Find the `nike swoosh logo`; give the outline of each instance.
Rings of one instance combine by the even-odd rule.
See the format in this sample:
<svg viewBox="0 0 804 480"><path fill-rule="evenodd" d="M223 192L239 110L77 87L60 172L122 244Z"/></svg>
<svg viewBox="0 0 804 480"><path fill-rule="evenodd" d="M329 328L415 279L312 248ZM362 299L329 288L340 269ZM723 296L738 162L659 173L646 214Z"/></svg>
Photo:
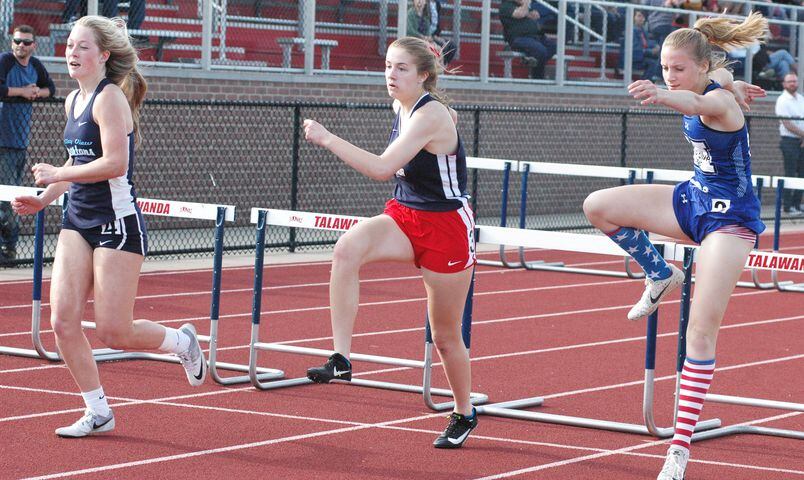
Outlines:
<svg viewBox="0 0 804 480"><path fill-rule="evenodd" d="M99 246L102 246L108 243L112 242L112 240L106 240L108 241L99 242Z"/></svg>
<svg viewBox="0 0 804 480"><path fill-rule="evenodd" d="M451 438L447 438L449 442L456 445L462 443L468 435L469 434L471 430L467 430L466 432L456 439Z"/></svg>
<svg viewBox="0 0 804 480"><path fill-rule="evenodd" d="M448 264L448 266L453 266L459 263L461 263L461 261L449 261Z"/></svg>
<svg viewBox="0 0 804 480"><path fill-rule="evenodd" d="M200 370L198 374L193 376L198 380L200 380L203 378L204 366L204 362L202 361Z"/></svg>
<svg viewBox="0 0 804 480"><path fill-rule="evenodd" d="M333 375L336 376L340 376L344 374L350 373L350 370L347 370L339 371L336 367L333 371Z"/></svg>
<svg viewBox="0 0 804 480"><path fill-rule="evenodd" d="M659 294L657 298L655 298L651 295L649 295L649 299L652 305L658 302L662 295L667 289L670 285L669 282L665 287Z"/></svg>
<svg viewBox="0 0 804 480"><path fill-rule="evenodd" d="M79 127L84 125L89 122L84 121L86 122L79 122L78 125Z"/></svg>
<svg viewBox="0 0 804 480"><path fill-rule="evenodd" d="M100 424L98 424L93 421L93 430L102 427L108 423L110 422L113 417L110 416L106 421Z"/></svg>

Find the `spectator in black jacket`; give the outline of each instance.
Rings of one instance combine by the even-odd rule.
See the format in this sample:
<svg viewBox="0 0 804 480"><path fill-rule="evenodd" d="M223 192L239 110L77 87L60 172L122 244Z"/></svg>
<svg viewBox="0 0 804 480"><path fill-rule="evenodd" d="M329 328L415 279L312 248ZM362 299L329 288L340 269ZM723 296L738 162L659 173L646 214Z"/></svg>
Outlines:
<svg viewBox="0 0 804 480"><path fill-rule="evenodd" d="M55 93L55 86L43 64L33 56L36 46L35 31L31 26L20 25L14 28L11 43L12 51L0 54L0 185L20 185L25 165L31 125L32 103L36 99L50 97ZM0 264L6 264L15 258L19 228L9 202L0 202Z"/></svg>
<svg viewBox="0 0 804 480"><path fill-rule="evenodd" d="M546 62L556 54L556 44L542 33L538 20L540 16L536 10L530 10L530 0L503 0L499 10L499 17L503 27L504 37L512 50L519 51L536 60L536 65L531 68L531 78L543 79Z"/></svg>

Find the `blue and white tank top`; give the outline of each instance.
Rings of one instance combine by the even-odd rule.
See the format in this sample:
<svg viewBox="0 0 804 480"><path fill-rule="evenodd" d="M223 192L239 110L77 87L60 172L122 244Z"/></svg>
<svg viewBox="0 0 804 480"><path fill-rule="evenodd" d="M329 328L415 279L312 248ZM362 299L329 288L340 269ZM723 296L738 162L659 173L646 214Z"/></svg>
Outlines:
<svg viewBox="0 0 804 480"><path fill-rule="evenodd" d="M758 218L760 206L752 187L749 136L746 125L737 131L727 132L715 130L705 125L699 116L685 116L683 118L683 130L687 141L694 146L694 176L689 182L700 191L715 200L725 200L723 204ZM704 94L722 87L713 80L705 89Z"/></svg>
<svg viewBox="0 0 804 480"><path fill-rule="evenodd" d="M79 228L85 229L95 227L137 213L136 194L132 179L134 168L134 136L132 131L128 136L128 144L129 156L127 172L121 176L93 183L72 182L69 191L69 201L66 213L71 223ZM97 95L112 82L104 78L97 87L90 100L80 115L75 117L75 106L78 93L74 95L64 132L64 145L73 161L73 165L81 165L89 163L103 156L100 129L93 119L92 111Z"/></svg>
<svg viewBox="0 0 804 480"><path fill-rule="evenodd" d="M462 142L458 134L458 144L454 154L434 154L422 149L402 168L395 175L396 184L394 198L401 204L414 209L432 211L447 211L456 210L468 204L466 158ZM398 112L388 141L389 145L398 138L401 122L402 108ZM437 101L428 93L426 93L416 102L410 116L419 108L431 101Z"/></svg>

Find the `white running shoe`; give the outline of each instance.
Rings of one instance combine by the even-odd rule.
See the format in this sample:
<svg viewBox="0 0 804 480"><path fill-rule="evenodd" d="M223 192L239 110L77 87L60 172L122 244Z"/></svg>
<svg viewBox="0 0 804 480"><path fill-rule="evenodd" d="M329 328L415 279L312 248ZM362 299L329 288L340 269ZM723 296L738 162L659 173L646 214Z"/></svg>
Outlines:
<svg viewBox="0 0 804 480"><path fill-rule="evenodd" d="M200 386L204 382L207 372L207 366L205 357L197 338L196 330L192 324L187 323L181 326L179 330L190 337L190 344L188 348L185 352L177 354L186 372L189 383L193 386Z"/></svg>
<svg viewBox="0 0 804 480"><path fill-rule="evenodd" d="M59 437L68 438L78 438L103 432L111 431L115 426L115 422L113 413L110 409L109 415L103 418L91 410L86 409L83 417L70 426L58 428L54 431Z"/></svg>
<svg viewBox="0 0 804 480"><path fill-rule="evenodd" d="M641 298L637 304L629 311L627 316L629 320L635 320L649 315L657 309L661 300L668 294L674 290L683 283L685 277L684 272L672 264L667 265L672 271L671 276L663 280L652 280L647 277L645 281L646 287Z"/></svg>
<svg viewBox="0 0 804 480"><path fill-rule="evenodd" d="M671 447L668 451L666 459L663 467L656 480L684 480L685 471L689 458L689 453L679 448L675 448Z"/></svg>

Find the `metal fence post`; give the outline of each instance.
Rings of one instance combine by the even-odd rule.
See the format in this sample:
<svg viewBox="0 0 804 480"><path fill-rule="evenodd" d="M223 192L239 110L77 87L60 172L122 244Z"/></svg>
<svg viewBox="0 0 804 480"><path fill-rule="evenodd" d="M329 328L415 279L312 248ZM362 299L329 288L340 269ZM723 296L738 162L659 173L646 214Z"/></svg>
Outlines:
<svg viewBox="0 0 804 480"><path fill-rule="evenodd" d="M475 157L479 157L480 137L480 107L476 107L473 111L473 127L474 131L473 154ZM479 170L474 168L472 179L472 210L476 220L478 217L477 207L478 197L478 193L477 193L479 178Z"/></svg>
<svg viewBox="0 0 804 480"><path fill-rule="evenodd" d="M407 15L408 1L399 1L397 5L397 38L401 38L407 36Z"/></svg>
<svg viewBox="0 0 804 480"><path fill-rule="evenodd" d="M201 65L203 70L210 70L211 64L212 38L212 25L213 15L212 0L203 0L202 7L202 40Z"/></svg>
<svg viewBox="0 0 804 480"><path fill-rule="evenodd" d="M489 76L489 64L490 42L490 21L491 0L483 0L482 7L481 32L480 65L480 81L487 84Z"/></svg>
<svg viewBox="0 0 804 480"><path fill-rule="evenodd" d="M314 67L314 58L315 49L314 45L315 35L315 12L316 4L315 0L304 0L304 31L305 45L304 70L306 75L312 75Z"/></svg>
<svg viewBox="0 0 804 480"><path fill-rule="evenodd" d="M294 106L294 123L291 172L291 189L290 210L295 211L298 209L299 165L300 159L301 126L302 118L300 105ZM289 231L289 251L294 253L296 246L296 229L291 227Z"/></svg>
<svg viewBox="0 0 804 480"><path fill-rule="evenodd" d="M627 149L627 112L623 112L621 118L621 130L620 167L626 167Z"/></svg>

